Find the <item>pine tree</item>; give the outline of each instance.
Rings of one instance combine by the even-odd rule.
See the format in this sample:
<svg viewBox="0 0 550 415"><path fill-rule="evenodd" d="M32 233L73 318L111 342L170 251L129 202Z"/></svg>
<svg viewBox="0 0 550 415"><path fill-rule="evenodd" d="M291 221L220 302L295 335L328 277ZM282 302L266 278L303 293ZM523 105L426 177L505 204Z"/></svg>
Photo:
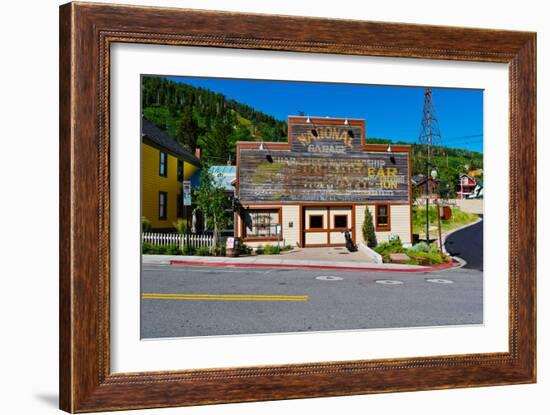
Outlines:
<svg viewBox="0 0 550 415"><path fill-rule="evenodd" d="M199 133L199 126L195 119L194 120L192 105L186 105L183 110L181 114L177 125L176 134L176 139L182 144L187 147L193 152L197 146L197 144Z"/></svg>
<svg viewBox="0 0 550 415"><path fill-rule="evenodd" d="M374 248L377 244L376 236L374 228L373 220L369 207L365 207L365 215L363 224L362 228L362 232L363 238L368 247Z"/></svg>
<svg viewBox="0 0 550 415"><path fill-rule="evenodd" d="M212 120L211 125L207 132L201 137L199 142L201 149L201 151L207 161L213 164L224 164L233 153L234 156L234 136L233 119L228 113Z"/></svg>

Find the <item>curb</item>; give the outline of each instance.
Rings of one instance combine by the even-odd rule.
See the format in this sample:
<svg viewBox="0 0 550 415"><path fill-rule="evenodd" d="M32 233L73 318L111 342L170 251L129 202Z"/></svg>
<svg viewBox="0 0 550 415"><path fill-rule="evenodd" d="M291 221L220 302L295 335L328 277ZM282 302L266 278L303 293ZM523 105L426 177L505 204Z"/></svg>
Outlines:
<svg viewBox="0 0 550 415"><path fill-rule="evenodd" d="M458 228L454 229L443 235L442 240L442 249L444 253L450 256L452 255L446 250L445 245L446 241L448 237L456 232L460 231L476 224L484 220L482 219L484 218L479 218L479 219L471 223L462 226ZM465 262L462 266L466 265L466 261L461 260Z"/></svg>
<svg viewBox="0 0 550 415"><path fill-rule="evenodd" d="M467 262L461 258L456 256L453 256L452 259L457 263L456 268L463 268L466 264L467 266Z"/></svg>
<svg viewBox="0 0 550 415"><path fill-rule="evenodd" d="M321 269L331 269L355 271L378 271L393 272L408 273L429 272L438 271L459 266L459 264L452 261L439 265L429 267L415 268L403 268L399 269L379 267L361 267L345 266L323 265L291 264L242 263L231 263L221 262L199 261L170 260L170 265L175 266L201 266L224 267L247 267L251 268L256 267L296 268Z"/></svg>

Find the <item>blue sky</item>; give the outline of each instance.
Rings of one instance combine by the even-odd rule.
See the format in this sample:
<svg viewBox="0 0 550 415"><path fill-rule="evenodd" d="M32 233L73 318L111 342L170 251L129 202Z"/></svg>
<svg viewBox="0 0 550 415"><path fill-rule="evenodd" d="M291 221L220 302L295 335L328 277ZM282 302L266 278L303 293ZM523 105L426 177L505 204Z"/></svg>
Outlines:
<svg viewBox="0 0 550 415"><path fill-rule="evenodd" d="M168 79L212 90L282 120L286 120L288 115L296 115L301 111L307 115L320 116L362 118L366 120L367 142L369 137L388 138L394 141L414 142L418 140L422 115L424 87L407 87L277 81L246 80L214 78L180 77L168 77ZM433 88L433 101L436 109L443 145L479 151L483 152L483 90L466 89Z"/></svg>

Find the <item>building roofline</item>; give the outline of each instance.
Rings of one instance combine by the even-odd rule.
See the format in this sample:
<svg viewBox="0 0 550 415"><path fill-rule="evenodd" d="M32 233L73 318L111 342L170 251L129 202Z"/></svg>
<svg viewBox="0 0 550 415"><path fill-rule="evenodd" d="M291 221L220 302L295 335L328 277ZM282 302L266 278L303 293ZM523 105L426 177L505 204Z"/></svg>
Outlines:
<svg viewBox="0 0 550 415"><path fill-rule="evenodd" d="M366 118L345 117L331 117L327 116L309 115L288 115L287 118L303 118L308 119L306 118L315 119L338 120L340 120L345 121L346 119L350 121L352 120L357 121L362 121L366 122Z"/></svg>
<svg viewBox="0 0 550 415"><path fill-rule="evenodd" d="M154 124L146 119L142 118L141 129L141 138L149 143L174 155L182 157L186 161L198 167L201 167L201 160L191 153L192 152L184 147L173 139L167 134Z"/></svg>
<svg viewBox="0 0 550 415"><path fill-rule="evenodd" d="M363 151L387 152L388 144L372 143L366 142L362 147ZM289 141L283 142L277 142L263 141L264 147L273 147L273 149L290 150L291 148L291 144ZM405 152L412 152L412 146L408 144L391 144L392 153ZM259 147L262 142L260 141L237 141L235 144L236 148L240 146Z"/></svg>

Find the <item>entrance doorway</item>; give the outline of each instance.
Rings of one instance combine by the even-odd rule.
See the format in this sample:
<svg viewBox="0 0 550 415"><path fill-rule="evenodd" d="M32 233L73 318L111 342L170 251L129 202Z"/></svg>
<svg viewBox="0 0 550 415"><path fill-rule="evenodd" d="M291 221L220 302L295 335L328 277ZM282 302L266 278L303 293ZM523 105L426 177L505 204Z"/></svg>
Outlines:
<svg viewBox="0 0 550 415"><path fill-rule="evenodd" d="M302 209L302 222L303 242L305 247L326 246L345 246L345 241L344 232L348 231L353 234L354 225L353 206L304 206Z"/></svg>

